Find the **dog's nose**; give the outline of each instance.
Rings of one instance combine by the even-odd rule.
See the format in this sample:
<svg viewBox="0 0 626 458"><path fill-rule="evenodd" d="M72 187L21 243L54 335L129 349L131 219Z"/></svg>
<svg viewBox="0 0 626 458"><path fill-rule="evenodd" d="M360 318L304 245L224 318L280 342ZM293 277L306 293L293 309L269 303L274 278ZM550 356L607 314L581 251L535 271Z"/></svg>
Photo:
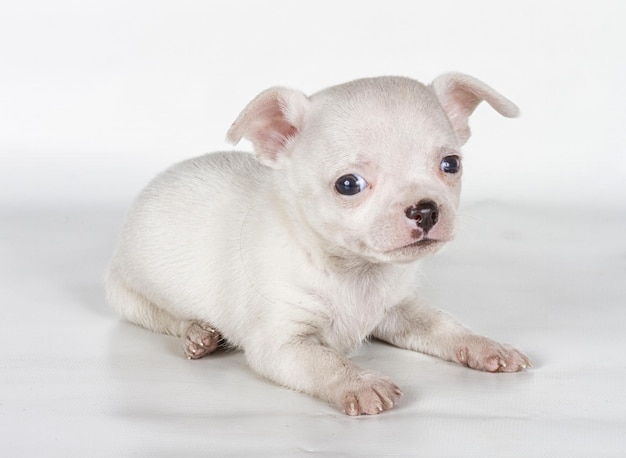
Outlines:
<svg viewBox="0 0 626 458"><path fill-rule="evenodd" d="M419 201L417 205L409 207L405 211L406 217L416 221L417 226L423 230L425 235L437 222L439 217L439 210L437 205L434 201L427 199Z"/></svg>

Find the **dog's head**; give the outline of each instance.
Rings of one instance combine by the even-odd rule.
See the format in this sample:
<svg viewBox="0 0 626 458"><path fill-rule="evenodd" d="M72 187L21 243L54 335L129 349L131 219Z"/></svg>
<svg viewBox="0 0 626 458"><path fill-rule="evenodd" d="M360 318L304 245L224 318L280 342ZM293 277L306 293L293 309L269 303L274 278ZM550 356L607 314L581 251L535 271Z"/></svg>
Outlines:
<svg viewBox="0 0 626 458"><path fill-rule="evenodd" d="M338 256L363 258L373 262L407 262L433 252L453 237L463 169L460 147L469 139L468 118L481 101L485 100L502 115L513 118L519 111L514 104L488 86L472 77L458 73L439 76L429 87L408 78L388 77L362 79L329 88L309 97L300 92L284 88L272 88L261 93L245 108L228 132L228 139L236 144L242 137L252 141L258 161L277 170L284 197L301 224L305 224L321 241L325 250Z"/></svg>

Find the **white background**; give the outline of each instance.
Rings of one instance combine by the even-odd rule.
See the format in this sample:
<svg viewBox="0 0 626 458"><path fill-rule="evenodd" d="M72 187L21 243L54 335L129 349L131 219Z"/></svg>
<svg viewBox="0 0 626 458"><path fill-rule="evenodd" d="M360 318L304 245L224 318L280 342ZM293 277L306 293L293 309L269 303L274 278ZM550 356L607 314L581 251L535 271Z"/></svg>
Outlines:
<svg viewBox="0 0 626 458"><path fill-rule="evenodd" d="M0 23L0 204L18 206L24 203L127 203L154 174L180 159L227 147L223 139L230 124L252 96L272 85L286 85L308 93L358 77L392 74L410 76L427 83L443 71L458 70L479 77L519 104L523 117L509 121L482 104L471 121L474 135L466 147L465 201L499 198L508 201L626 204L625 55L626 3L619 1L576 2L430 1L115 1L23 1L2 3Z"/></svg>
<svg viewBox="0 0 626 458"><path fill-rule="evenodd" d="M0 457L237 456L400 456L555 457L626 456L626 282L626 92L626 2L388 1L69 1L3 1L0 7ZM522 118L507 120L481 105L471 120L474 135L465 147L464 206L457 241L423 264L422 295L484 335L519 347L532 358L535 368L519 374L487 374L376 342L362 346L353 359L358 365L390 375L406 393L395 408L378 416L350 418L325 402L282 388L252 373L242 353L221 353L195 362L184 359L179 339L154 334L121 321L107 305L101 280L126 209L138 191L159 171L181 159L230 146L222 141L231 122L250 99L268 86L285 85L311 93L330 85L365 76L397 73L427 82L448 70L464 71L485 81L521 106Z"/></svg>

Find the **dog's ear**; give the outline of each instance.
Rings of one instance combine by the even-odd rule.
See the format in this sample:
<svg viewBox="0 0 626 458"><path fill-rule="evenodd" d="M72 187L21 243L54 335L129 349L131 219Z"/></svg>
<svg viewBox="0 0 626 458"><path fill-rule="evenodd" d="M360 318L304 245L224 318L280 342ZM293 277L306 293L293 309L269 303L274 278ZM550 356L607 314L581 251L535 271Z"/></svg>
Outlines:
<svg viewBox="0 0 626 458"><path fill-rule="evenodd" d="M290 141L301 131L305 114L308 108L309 100L305 94L295 90L279 87L275 87L262 92L246 106L232 125L227 134L227 140L235 144L244 138L252 142L257 159L264 164L273 167L278 167L282 156L287 152Z"/></svg>
<svg viewBox="0 0 626 458"><path fill-rule="evenodd" d="M471 134L468 123L468 119L480 102L484 100L501 115L508 117L515 117L519 115L519 109L515 104L481 81L468 75L457 73L448 73L437 77L430 86L436 95L449 119L461 145L467 142Z"/></svg>

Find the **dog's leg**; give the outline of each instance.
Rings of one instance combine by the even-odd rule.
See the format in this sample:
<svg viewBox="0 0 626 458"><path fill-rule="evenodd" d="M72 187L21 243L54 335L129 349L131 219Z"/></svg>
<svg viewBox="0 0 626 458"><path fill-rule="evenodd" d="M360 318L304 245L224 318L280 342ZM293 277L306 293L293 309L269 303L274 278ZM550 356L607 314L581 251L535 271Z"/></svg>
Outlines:
<svg viewBox="0 0 626 458"><path fill-rule="evenodd" d="M526 369L531 363L527 356L516 349L508 345L501 344L486 337L478 335L449 315L428 305L422 304L415 300L400 305L390 310L383 321L373 332L373 336L399 347L421 352L465 365L474 369L492 372L514 372Z"/></svg>
<svg viewBox="0 0 626 458"><path fill-rule="evenodd" d="M126 319L131 322L156 332L183 338L183 348L186 356L190 359L198 359L211 353L217 348L221 338L220 333L209 324L201 322L181 320L152 303L145 297L126 286L123 280L111 270L107 276L106 283L107 292L110 304Z"/></svg>
<svg viewBox="0 0 626 458"><path fill-rule="evenodd" d="M188 325L183 322L154 304L145 297L127 286L120 276L113 271L109 271L106 280L106 289L109 302L116 311L124 318L133 323L158 333L176 336L181 336Z"/></svg>
<svg viewBox="0 0 626 458"><path fill-rule="evenodd" d="M324 344L317 338L306 331L285 335L283 330L275 330L270 340L266 334L264 338L254 339L258 344L246 346L245 352L249 365L260 374L282 385L323 399L341 408L349 415L376 414L393 407L402 394L399 388L387 377L371 371L366 371Z"/></svg>

